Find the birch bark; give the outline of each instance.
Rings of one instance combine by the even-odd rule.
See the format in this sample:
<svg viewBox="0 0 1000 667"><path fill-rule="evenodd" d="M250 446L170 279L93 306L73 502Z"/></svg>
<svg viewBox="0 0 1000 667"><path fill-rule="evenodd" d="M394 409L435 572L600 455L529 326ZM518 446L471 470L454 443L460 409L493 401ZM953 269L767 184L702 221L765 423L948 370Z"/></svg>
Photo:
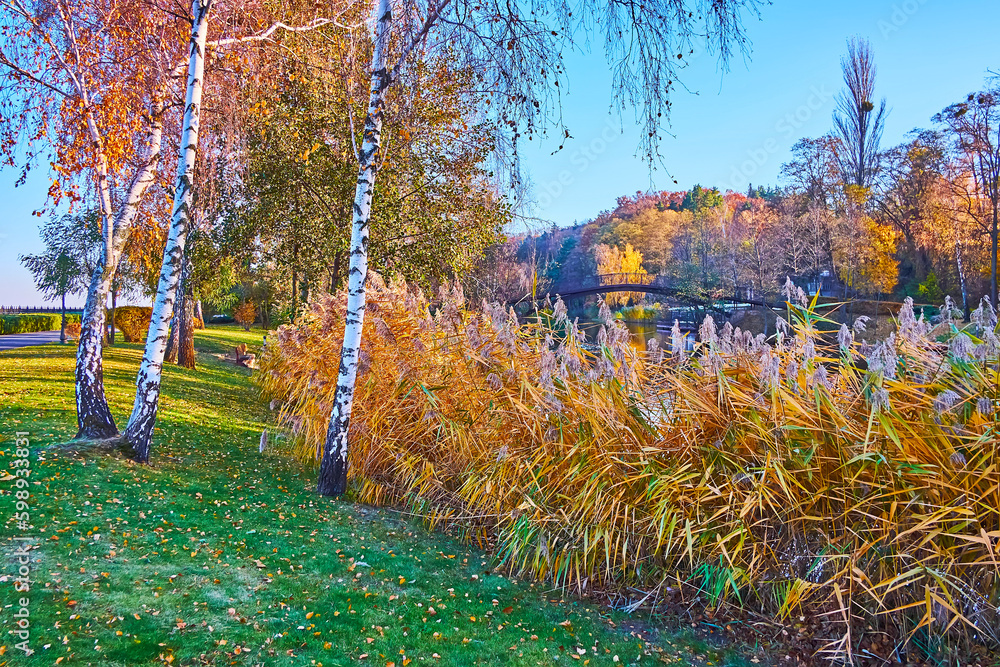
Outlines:
<svg viewBox="0 0 1000 667"><path fill-rule="evenodd" d="M208 26L208 19L213 0L192 0L192 32L190 40L187 86L171 222L143 357L136 380L136 394L132 412L125 431L125 443L136 461L148 462L160 391L163 360L174 302L183 262L186 239L191 220L192 189L198 142Z"/></svg>
<svg viewBox="0 0 1000 667"><path fill-rule="evenodd" d="M371 207L378 166L377 156L381 143L385 93L392 80L387 65L392 16L390 0L379 0L376 12L369 101L366 115L362 145L359 154L359 170L354 201L348 277L348 296L344 335L336 390L319 473L318 491L321 495L338 496L345 492L347 483L348 434L366 306L365 302L368 259L368 244Z"/></svg>
<svg viewBox="0 0 1000 667"><path fill-rule="evenodd" d="M153 100L145 161L135 175L128 189L126 198L112 219L110 207L103 215L105 251L99 259L93 273L81 319L81 329L77 353L75 379L78 425L77 439L102 439L118 436L118 431L106 400L103 383L102 350L105 332L106 302L116 270L144 194L153 183L161 158L163 97ZM97 142L101 137L92 126L92 138ZM110 206L110 194L105 204L105 197L101 197L102 205ZM108 182L99 178L99 184Z"/></svg>

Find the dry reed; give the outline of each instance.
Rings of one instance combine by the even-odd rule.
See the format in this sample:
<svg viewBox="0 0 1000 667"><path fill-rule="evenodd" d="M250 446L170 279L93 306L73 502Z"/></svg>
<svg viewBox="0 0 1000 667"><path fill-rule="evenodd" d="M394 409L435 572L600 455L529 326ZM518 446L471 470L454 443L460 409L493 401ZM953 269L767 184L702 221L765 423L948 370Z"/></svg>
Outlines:
<svg viewBox="0 0 1000 667"><path fill-rule="evenodd" d="M669 349L633 350L626 328L608 317L595 346L588 346L560 302L536 321L520 324L512 311L496 305L468 308L458 288L443 290L432 310L424 296L401 283L385 284L373 277L351 434L353 488L359 501L412 507L432 523L445 523L493 540L498 556L511 570L575 590L657 590L669 582L686 581L700 588L709 605L732 603L763 610L777 619L807 613L824 615L831 630L826 650L832 658L851 660L858 642L857 628L874 628L894 636L898 650L912 650L914 641L948 651L997 642L1000 520L1000 474L997 450L998 348L996 316L985 302L965 331L949 319L931 328L905 303L894 334L874 346L856 341L860 328L842 327L836 340L818 330L829 326L801 296L791 295L790 318L769 341L706 319L694 353L686 352L678 330ZM340 295L321 297L297 325L282 327L262 360L258 381L266 398L280 402L280 420L298 435L298 456L315 460L324 437L335 383L345 299Z"/></svg>

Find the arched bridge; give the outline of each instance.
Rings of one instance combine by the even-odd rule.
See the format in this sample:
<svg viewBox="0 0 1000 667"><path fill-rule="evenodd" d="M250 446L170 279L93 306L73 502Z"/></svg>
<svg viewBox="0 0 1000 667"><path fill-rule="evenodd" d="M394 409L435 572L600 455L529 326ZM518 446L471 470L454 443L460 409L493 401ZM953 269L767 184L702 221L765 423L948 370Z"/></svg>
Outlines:
<svg viewBox="0 0 1000 667"><path fill-rule="evenodd" d="M725 313L729 310L724 304L728 303L769 308L775 307L765 300L740 296L724 298L702 298L680 290L672 285L668 276L644 273L612 273L589 276L579 280L563 281L537 291L534 298L529 294L524 296L519 302L533 302L544 301L546 297L558 295L564 299L616 292L633 292L653 294L665 297L676 302Z"/></svg>

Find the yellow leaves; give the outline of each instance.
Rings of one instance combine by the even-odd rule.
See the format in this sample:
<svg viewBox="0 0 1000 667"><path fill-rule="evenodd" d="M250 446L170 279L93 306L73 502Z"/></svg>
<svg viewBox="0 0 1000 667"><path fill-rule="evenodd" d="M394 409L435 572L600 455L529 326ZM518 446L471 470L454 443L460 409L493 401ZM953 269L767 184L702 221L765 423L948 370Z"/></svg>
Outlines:
<svg viewBox="0 0 1000 667"><path fill-rule="evenodd" d="M323 144L319 142L315 142L309 147L305 150L298 154L297 159L302 162L308 162L311 155L321 148Z"/></svg>
<svg viewBox="0 0 1000 667"><path fill-rule="evenodd" d="M855 218L848 217L833 239L833 258L841 278L847 285L868 293L890 293L897 283L899 263L895 256L899 234L893 227L879 223L870 216L861 214Z"/></svg>
<svg viewBox="0 0 1000 667"><path fill-rule="evenodd" d="M646 271L642 266L643 258L642 253L632 247L631 243L626 243L624 250L603 244L599 244L593 248L597 265L597 271L598 275L627 274L628 277L621 276L614 282L620 282L624 280L643 280L640 276L647 275ZM638 293L612 293L605 296L605 300L609 306L624 305L631 299L639 297Z"/></svg>

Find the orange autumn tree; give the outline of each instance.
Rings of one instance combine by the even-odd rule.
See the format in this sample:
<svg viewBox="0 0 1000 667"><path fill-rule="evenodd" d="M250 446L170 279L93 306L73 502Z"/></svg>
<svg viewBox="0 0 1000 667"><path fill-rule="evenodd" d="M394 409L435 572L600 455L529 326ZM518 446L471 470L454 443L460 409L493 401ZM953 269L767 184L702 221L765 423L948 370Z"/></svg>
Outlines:
<svg viewBox="0 0 1000 667"><path fill-rule="evenodd" d="M898 234L892 227L878 222L869 216L864 216L860 223L863 241L858 247L856 285L862 292L881 294L890 293L897 285L899 273L899 261L896 257L897 241Z"/></svg>
<svg viewBox="0 0 1000 667"><path fill-rule="evenodd" d="M233 312L233 318L245 331L249 331L256 319L257 315L257 309L255 305L252 301L245 301Z"/></svg>
<svg viewBox="0 0 1000 667"><path fill-rule="evenodd" d="M125 247L149 189L154 185L161 161L162 133L169 102L168 96L184 23L144 2L103 0L59 0L36 4L13 0L0 8L0 159L8 166L20 166L22 182L31 168L39 162L51 164L50 206L68 197L72 202L89 195L97 202L103 249L90 281L81 327L76 369L78 438L106 438L118 434L104 394L101 354L105 320L105 303Z"/></svg>
<svg viewBox="0 0 1000 667"><path fill-rule="evenodd" d="M594 249L595 259L597 263L597 272L599 276L605 276L611 274L629 274L628 278L622 275L614 280L615 282L641 280L640 276L645 276L648 272L642 267L643 255L630 244L626 243L624 250L617 247L599 244ZM614 292L608 294L604 299L609 306L624 306L631 300L637 300L642 298L642 294L635 292Z"/></svg>
<svg viewBox="0 0 1000 667"><path fill-rule="evenodd" d="M869 189L847 184L844 188L845 204L844 214L838 218L831 241L833 262L841 281L857 293L870 295L889 293L897 285L899 272L899 262L896 256L898 232L891 226L879 222L866 212L870 194Z"/></svg>

